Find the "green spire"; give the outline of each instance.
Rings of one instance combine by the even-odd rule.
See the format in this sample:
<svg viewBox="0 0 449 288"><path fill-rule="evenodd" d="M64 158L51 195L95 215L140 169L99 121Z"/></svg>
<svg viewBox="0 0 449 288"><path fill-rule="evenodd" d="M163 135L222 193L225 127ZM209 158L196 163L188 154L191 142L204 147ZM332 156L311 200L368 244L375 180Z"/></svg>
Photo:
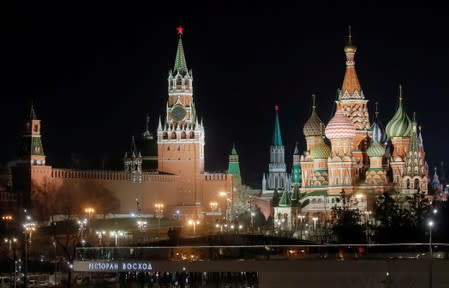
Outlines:
<svg viewBox="0 0 449 288"><path fill-rule="evenodd" d="M179 37L177 50L174 67L174 71L175 75L178 71L181 75L187 73L187 68L183 45L182 41L183 29L180 25L177 29Z"/></svg>
<svg viewBox="0 0 449 288"><path fill-rule="evenodd" d="M278 206L281 207L290 207L291 205L291 200L289 196L287 191L284 191L279 202Z"/></svg>
<svg viewBox="0 0 449 288"><path fill-rule="evenodd" d="M296 206L297 205L300 198L299 186L297 185L296 184L294 188L291 196L292 206Z"/></svg>
<svg viewBox="0 0 449 288"><path fill-rule="evenodd" d="M30 118L30 120L36 120L38 119L34 109L34 105L32 101L31 103Z"/></svg>
<svg viewBox="0 0 449 288"><path fill-rule="evenodd" d="M231 151L231 155L238 155L235 147L235 142L233 142L233 146Z"/></svg>
<svg viewBox="0 0 449 288"><path fill-rule="evenodd" d="M233 175L234 183L237 184L241 184L241 176L240 172L239 159L238 154L235 147L235 143L233 143L233 147L232 148L231 153L229 156L228 173Z"/></svg>
<svg viewBox="0 0 449 288"><path fill-rule="evenodd" d="M277 105L275 105L276 116L275 117L275 122L273 138L273 145L276 146L283 146L282 141L280 126L278 114L279 106Z"/></svg>

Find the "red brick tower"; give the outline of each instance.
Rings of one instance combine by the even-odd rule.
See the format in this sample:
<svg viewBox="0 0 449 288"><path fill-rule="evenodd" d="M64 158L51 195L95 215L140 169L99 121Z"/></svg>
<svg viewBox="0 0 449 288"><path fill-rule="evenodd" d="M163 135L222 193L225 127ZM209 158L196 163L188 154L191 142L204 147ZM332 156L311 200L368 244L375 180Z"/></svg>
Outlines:
<svg viewBox="0 0 449 288"><path fill-rule="evenodd" d="M169 71L168 84L168 99L166 107L166 117L163 124L160 119L157 133L158 155L158 171L174 174L180 177L178 192L179 198L179 204L190 205L198 203L199 177L204 171L204 129L202 123L198 121L193 98L193 83L192 71L187 69L182 40L183 27L177 28L179 37L174 69Z"/></svg>

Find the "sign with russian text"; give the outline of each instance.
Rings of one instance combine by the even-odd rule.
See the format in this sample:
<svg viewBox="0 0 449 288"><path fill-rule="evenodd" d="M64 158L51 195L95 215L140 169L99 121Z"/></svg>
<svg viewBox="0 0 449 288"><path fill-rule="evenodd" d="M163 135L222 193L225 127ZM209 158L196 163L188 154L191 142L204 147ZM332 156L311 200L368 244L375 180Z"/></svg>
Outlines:
<svg viewBox="0 0 449 288"><path fill-rule="evenodd" d="M73 266L73 271L86 272L147 272L152 270L152 266L151 263L143 261L74 261Z"/></svg>

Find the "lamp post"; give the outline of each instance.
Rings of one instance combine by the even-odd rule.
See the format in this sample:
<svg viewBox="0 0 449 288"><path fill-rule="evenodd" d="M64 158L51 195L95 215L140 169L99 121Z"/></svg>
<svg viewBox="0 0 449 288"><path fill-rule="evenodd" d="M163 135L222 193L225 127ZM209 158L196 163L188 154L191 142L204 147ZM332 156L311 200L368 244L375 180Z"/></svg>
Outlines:
<svg viewBox="0 0 449 288"><path fill-rule="evenodd" d="M97 237L98 235L99 242L99 246L102 246L102 239L105 234L106 234L106 231L96 231Z"/></svg>
<svg viewBox="0 0 449 288"><path fill-rule="evenodd" d="M117 248L118 244L118 236L122 237L126 234L122 231L118 230L112 230L114 231L110 231L110 236L115 238L115 245Z"/></svg>
<svg viewBox="0 0 449 288"><path fill-rule="evenodd" d="M154 204L156 215L156 216L158 219L158 233L157 237L161 236L160 235L160 219L162 218L163 214L164 204L162 203L156 203Z"/></svg>
<svg viewBox="0 0 449 288"><path fill-rule="evenodd" d="M28 262L28 246L31 241L32 236L32 232L35 231L35 223L31 222L29 222L32 218L28 215L27 214L25 224L23 224L24 232L24 250L25 254L24 273L24 282L25 288L27 287Z"/></svg>
<svg viewBox="0 0 449 288"><path fill-rule="evenodd" d="M16 258L15 245L17 241L18 240L14 237L10 238L5 238L4 240L8 245L8 257L11 257L12 260L12 265L11 265L13 270L11 274L13 274L14 283L16 283L16 273L15 264ZM14 249L12 254L12 258L11 256L11 252L12 248Z"/></svg>
<svg viewBox="0 0 449 288"><path fill-rule="evenodd" d="M312 219L314 223L314 227L313 225L314 230L316 230L316 224L318 220L318 217L313 217Z"/></svg>
<svg viewBox="0 0 449 288"><path fill-rule="evenodd" d="M432 229L434 225L434 222L431 220L430 219L428 223L429 231L429 253L430 257L429 266L429 288L432 288L432 264L433 258L432 241Z"/></svg>
<svg viewBox="0 0 449 288"><path fill-rule="evenodd" d="M366 211L364 212L366 216L365 222L366 224L365 230L366 240L367 243L371 242L370 241L370 235L369 231L370 221L370 215L373 213L370 211Z"/></svg>
<svg viewBox="0 0 449 288"><path fill-rule="evenodd" d="M190 219L188 222L189 225L193 226L193 235L197 234L196 233L196 225L200 224L200 222L201 221L197 220Z"/></svg>
<svg viewBox="0 0 449 288"><path fill-rule="evenodd" d="M226 221L228 222L232 222L232 216L233 218L232 211L233 202L232 195L234 193L226 192L219 192L219 194L220 196L225 198L226 200ZM228 197L228 194L230 194L231 198Z"/></svg>

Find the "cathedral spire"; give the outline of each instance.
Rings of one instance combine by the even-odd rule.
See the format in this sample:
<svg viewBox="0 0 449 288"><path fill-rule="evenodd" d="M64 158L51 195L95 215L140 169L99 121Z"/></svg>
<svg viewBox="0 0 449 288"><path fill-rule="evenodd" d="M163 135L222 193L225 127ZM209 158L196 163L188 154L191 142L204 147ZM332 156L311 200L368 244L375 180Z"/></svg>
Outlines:
<svg viewBox="0 0 449 288"><path fill-rule="evenodd" d="M30 110L30 120L36 120L38 119L36 113L35 114L34 104L32 100L31 99Z"/></svg>
<svg viewBox="0 0 449 288"><path fill-rule="evenodd" d="M279 106L277 105L274 106L276 114L275 118L275 122L273 138L273 145L278 146L283 146L282 141L280 126L278 114Z"/></svg>
<svg viewBox="0 0 449 288"><path fill-rule="evenodd" d="M344 50L346 57L346 70L341 90L339 97L339 100L350 99L365 99L364 95L359 82L355 67L355 55L357 48L352 42L351 25L348 28L348 39L346 44Z"/></svg>
<svg viewBox="0 0 449 288"><path fill-rule="evenodd" d="M176 28L179 36L177 51L175 60L174 69L174 73L175 75L178 71L181 74L186 74L187 72L187 66L183 47L182 38L184 27L180 26Z"/></svg>

